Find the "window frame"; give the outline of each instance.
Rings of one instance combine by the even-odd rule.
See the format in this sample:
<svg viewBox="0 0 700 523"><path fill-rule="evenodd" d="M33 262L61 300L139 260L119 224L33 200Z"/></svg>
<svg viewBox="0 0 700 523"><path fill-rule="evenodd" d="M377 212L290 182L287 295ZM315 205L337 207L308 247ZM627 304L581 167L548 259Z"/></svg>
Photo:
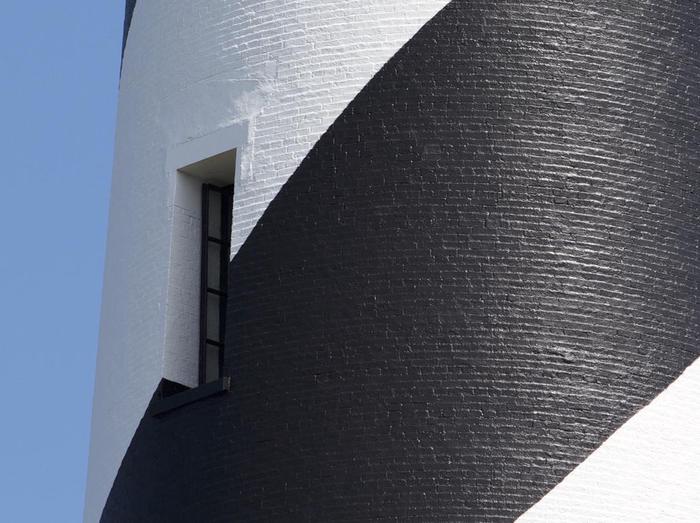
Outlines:
<svg viewBox="0 0 700 523"><path fill-rule="evenodd" d="M199 359L198 380L200 385L219 380L222 376L226 335L225 322L228 293L228 268L231 244L232 213L234 185L219 186L206 182L202 184L200 273L200 309L199 332ZM211 234L209 219L211 192L219 193L221 202L220 207L220 239ZM219 246L219 274L218 289L210 286L209 271L209 260L210 244L215 244ZM217 340L213 339L208 331L208 317L209 313L208 300L210 295L217 296L219 303ZM208 346L217 347L217 371L215 376L207 376L209 359L207 350Z"/></svg>

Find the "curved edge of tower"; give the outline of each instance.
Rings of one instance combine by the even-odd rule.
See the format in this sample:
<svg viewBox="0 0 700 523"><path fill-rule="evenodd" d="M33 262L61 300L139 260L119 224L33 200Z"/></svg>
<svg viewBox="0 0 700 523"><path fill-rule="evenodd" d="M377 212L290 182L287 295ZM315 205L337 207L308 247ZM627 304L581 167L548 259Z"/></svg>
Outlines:
<svg viewBox="0 0 700 523"><path fill-rule="evenodd" d="M699 2L614 2L443 0L197 0L126 0L125 33L85 513L85 521L355 521L416 519L422 521L642 521L683 521L700 511L700 456L700 317L698 305L700 257L698 151L700 111ZM226 332L216 381L202 387L200 339L201 273L228 274L228 286L210 291L229 303L215 328ZM227 271L199 259L211 215L202 212L202 184L234 186Z"/></svg>

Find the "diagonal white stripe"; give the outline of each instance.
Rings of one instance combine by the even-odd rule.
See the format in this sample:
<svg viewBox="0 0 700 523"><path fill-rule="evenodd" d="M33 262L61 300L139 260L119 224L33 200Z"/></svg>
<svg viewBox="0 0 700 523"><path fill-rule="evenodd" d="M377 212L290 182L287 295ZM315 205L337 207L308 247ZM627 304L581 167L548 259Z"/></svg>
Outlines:
<svg viewBox="0 0 700 523"><path fill-rule="evenodd" d="M522 516L518 519L519 523L548 523L555 522L579 523L700 522L700 358L680 377L661 394L620 428L558 485Z"/></svg>

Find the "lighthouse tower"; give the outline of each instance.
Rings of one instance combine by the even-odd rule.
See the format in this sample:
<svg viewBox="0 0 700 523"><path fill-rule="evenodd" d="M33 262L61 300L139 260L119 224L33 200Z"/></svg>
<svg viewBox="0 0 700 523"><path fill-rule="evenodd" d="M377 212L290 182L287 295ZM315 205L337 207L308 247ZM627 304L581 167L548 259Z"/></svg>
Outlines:
<svg viewBox="0 0 700 523"><path fill-rule="evenodd" d="M694 521L700 513L700 134L700 2L677 0L618 1L368 0L128 0L127 7L85 514L85 522L300 521Z"/></svg>

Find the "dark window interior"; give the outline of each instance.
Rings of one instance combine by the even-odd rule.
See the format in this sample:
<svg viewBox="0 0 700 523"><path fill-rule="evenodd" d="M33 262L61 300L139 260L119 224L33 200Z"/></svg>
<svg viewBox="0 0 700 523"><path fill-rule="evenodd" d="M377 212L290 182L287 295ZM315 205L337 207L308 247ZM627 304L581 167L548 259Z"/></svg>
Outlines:
<svg viewBox="0 0 700 523"><path fill-rule="evenodd" d="M221 187L205 183L202 187L202 229L201 274L200 325L199 384L209 383L220 378L223 361L223 351L225 339L225 318L227 282L227 272L229 260L232 214L233 186Z"/></svg>

